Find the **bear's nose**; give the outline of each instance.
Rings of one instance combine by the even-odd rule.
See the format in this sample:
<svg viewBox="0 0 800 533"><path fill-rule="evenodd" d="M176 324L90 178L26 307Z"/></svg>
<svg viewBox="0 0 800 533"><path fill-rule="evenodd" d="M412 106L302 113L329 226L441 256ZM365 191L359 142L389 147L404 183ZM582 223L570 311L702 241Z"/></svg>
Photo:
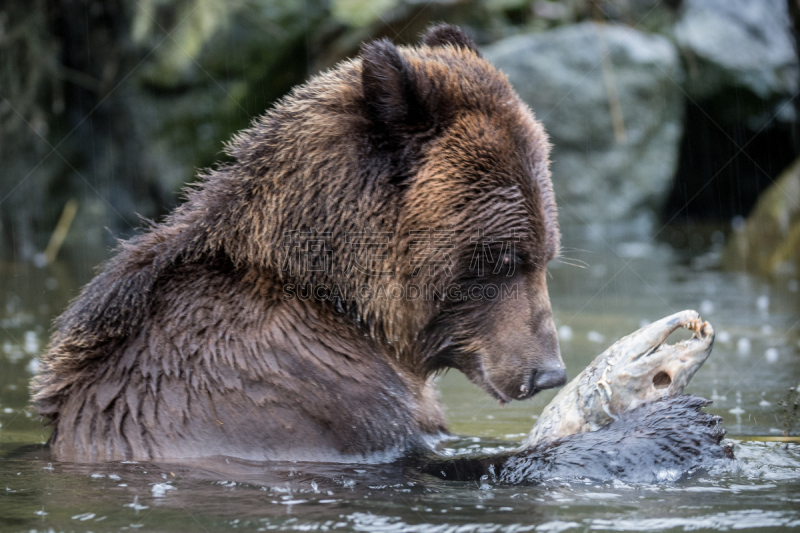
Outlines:
<svg viewBox="0 0 800 533"><path fill-rule="evenodd" d="M564 366L539 372L537 371L533 379L532 385L534 389L539 390L561 387L567 383L567 374Z"/></svg>

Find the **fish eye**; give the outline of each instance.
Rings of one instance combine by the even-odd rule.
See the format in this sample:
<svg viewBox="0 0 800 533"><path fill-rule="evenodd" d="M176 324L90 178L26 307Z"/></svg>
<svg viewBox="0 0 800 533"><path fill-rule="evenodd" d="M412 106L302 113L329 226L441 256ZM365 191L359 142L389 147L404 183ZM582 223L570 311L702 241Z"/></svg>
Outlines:
<svg viewBox="0 0 800 533"><path fill-rule="evenodd" d="M662 389L670 386L672 380L670 376L665 371L660 371L654 375L653 380L653 384L656 389Z"/></svg>

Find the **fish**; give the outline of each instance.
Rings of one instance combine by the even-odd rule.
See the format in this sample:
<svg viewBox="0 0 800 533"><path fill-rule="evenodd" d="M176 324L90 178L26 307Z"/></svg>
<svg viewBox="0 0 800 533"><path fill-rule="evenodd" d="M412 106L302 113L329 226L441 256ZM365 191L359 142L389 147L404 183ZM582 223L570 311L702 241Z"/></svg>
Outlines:
<svg viewBox="0 0 800 533"><path fill-rule="evenodd" d="M595 431L618 419L620 415L645 404L681 395L689 382L711 353L714 340L714 328L694 310L684 310L654 322L619 340L594 359L591 364L561 390L545 408L519 450L529 449L571 435ZM673 344L665 344L669 335L681 327L693 331L693 337Z"/></svg>
<svg viewBox="0 0 800 533"><path fill-rule="evenodd" d="M616 480L638 483L670 482L720 461L734 459L732 446L722 442L726 433L720 417L702 411L711 401L683 393L684 389L711 353L714 340L714 328L695 311L686 310L656 321L619 340L594 359L590 365L557 394L544 410L522 445L497 453L444 457L436 454L425 456L417 468L421 471L447 480L480 481L488 480L515 485L574 479L603 481ZM668 345L668 337L681 327L693 332L692 338Z"/></svg>

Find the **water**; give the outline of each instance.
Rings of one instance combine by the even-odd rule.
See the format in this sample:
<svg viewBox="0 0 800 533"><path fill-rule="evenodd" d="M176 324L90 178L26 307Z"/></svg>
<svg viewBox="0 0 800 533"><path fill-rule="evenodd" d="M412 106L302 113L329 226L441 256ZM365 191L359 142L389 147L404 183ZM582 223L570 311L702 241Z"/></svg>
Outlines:
<svg viewBox="0 0 800 533"><path fill-rule="evenodd" d="M394 467L354 465L283 463L256 465L222 459L191 464L159 465L134 463L87 465L54 462L43 445L49 433L27 409L27 382L47 341L50 321L93 274L87 254L43 269L0 262L0 529L26 531L154 529L169 531L204 530L240 530L468 532L604 530L626 531L768 529L800 527L800 446L797 439L777 443L774 439L800 433L800 423L785 416L786 391L800 382L800 295L796 278L763 279L718 269L719 233L665 231L659 241L627 228L566 227L564 256L588 263L584 269L558 263L551 264L550 290L569 374L573 376L613 341L650 321L686 308L698 309L714 326L718 336L712 355L687 388L687 392L715 399L710 411L723 417L738 460L669 485L637 486L620 483L554 482L534 487L448 482ZM532 400L502 407L453 370L438 381L451 429L460 436L441 445L449 453L496 450L516 444L527 432L554 392L543 393Z"/></svg>

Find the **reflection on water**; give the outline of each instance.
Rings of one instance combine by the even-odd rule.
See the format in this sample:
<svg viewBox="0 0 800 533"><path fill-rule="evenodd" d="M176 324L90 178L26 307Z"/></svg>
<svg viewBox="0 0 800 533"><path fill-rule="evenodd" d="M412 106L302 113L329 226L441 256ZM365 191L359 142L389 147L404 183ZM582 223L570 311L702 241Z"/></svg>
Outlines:
<svg viewBox="0 0 800 533"><path fill-rule="evenodd" d="M796 435L800 427L784 415L787 390L800 382L800 296L797 279L766 280L718 270L715 265L721 234L693 235L682 250L625 229L582 227L565 229L565 257L586 262L586 269L555 262L551 266L550 289L565 360L572 377L612 342L647 322L686 308L695 308L716 327L717 339L713 353L686 391L714 399L710 412L721 415L736 444L737 461L667 486L638 486L615 483L550 482L533 488L442 481L393 467L286 463L255 465L221 459L200 464L148 465L135 463L80 465L53 462L41 445L49 433L27 409L27 381L36 369L35 357L47 343L50 322L93 272L84 255L43 269L0 262L0 530L114 530L139 527L182 531L190 529L412 531L460 532L602 530L677 530L800 527L800 444L758 441L748 436L780 436L788 429ZM463 453L514 445L525 435L554 392L501 407L454 371L439 379L451 429L464 436L442 444L451 453Z"/></svg>

